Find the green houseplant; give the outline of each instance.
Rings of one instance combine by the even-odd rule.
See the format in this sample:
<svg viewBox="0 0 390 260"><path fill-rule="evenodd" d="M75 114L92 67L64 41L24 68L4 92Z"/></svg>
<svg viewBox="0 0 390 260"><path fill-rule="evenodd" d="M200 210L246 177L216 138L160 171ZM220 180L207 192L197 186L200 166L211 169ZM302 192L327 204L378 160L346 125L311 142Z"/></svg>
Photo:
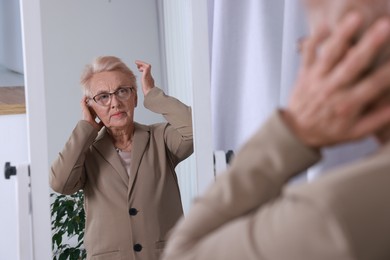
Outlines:
<svg viewBox="0 0 390 260"><path fill-rule="evenodd" d="M51 214L52 240L53 260L67 260L65 259L75 260L86 259L86 252L83 246L85 222L85 213L83 205L84 201L84 196L82 190L72 195L61 195L56 193L52 193Z"/></svg>

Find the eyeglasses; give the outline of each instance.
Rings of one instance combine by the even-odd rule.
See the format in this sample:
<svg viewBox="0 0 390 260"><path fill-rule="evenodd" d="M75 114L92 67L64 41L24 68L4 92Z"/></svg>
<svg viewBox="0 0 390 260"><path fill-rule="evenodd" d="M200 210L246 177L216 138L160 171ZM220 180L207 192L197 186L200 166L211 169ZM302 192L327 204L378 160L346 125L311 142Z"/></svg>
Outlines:
<svg viewBox="0 0 390 260"><path fill-rule="evenodd" d="M135 89L132 87L120 87L116 91L109 93L111 92L106 92L100 93L96 95L92 98L97 104L104 106L109 106L111 102L112 96L114 94L118 100L125 101L129 99L132 94L132 91Z"/></svg>

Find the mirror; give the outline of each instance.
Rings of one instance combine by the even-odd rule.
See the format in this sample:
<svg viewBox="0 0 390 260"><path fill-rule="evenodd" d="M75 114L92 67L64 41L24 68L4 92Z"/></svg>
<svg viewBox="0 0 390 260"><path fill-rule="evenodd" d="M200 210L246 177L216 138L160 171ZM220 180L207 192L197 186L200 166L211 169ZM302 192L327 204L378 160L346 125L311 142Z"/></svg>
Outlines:
<svg viewBox="0 0 390 260"><path fill-rule="evenodd" d="M95 56L108 55L114 55L119 57L139 76L134 64L135 59L145 60L153 65L152 71L156 84L166 90L164 66L165 62L160 39L158 6L161 1L130 1L126 0L102 1L74 1L56 1L42 0L37 7L40 11L40 22L42 37L38 36L42 41L43 72L44 98L46 120L41 121L42 136L46 137L47 131L48 163L52 162L64 145L74 127L81 117L80 100L82 96L79 81L80 75L84 68L85 64L90 63ZM142 123L149 123L161 121L161 117L143 109L143 95L139 93L138 108L136 109L135 120ZM40 67L40 60L34 60L37 64L27 64L32 71L34 66ZM24 1L26 11L30 2ZM30 90L32 96L36 91ZM35 119L40 116L35 113ZM37 124L34 118L30 120ZM34 87L40 86L38 82ZM30 77L36 74L30 73Z"/></svg>
<svg viewBox="0 0 390 260"><path fill-rule="evenodd" d="M32 236L18 237L24 244L19 246L28 259L48 259L51 252L50 222L47 174L48 168L63 146L81 115L80 100L82 96L79 81L84 66L97 56L104 55L114 55L119 57L139 76L135 68L134 60L139 59L149 62L153 67L152 71L156 84L173 96L191 105L192 97L182 85L187 77L186 84L198 86L196 90L199 95L195 99L202 104L203 109L209 108L203 104L208 100L209 78L204 76L204 71L208 72L208 52L204 55L207 43L207 30L204 30L204 24L193 22L196 16L202 22L208 12L203 8L192 8L193 5L205 5L205 1L193 2L189 0L164 1L156 0L139 1L133 0L78 0L60 1L38 0L20 0L20 6L23 41L24 80L26 85L27 104L27 147L23 148L28 153L26 161L30 164L31 174L31 210L30 221L25 222L19 233L30 232L32 227ZM206 176L204 178L197 173L180 174L177 169L180 184L180 176L191 177L187 182L188 186L181 190L183 202L185 198L185 192L190 189L192 195L205 188L213 177L211 142L205 142L210 139L209 109L206 116L194 111L201 106L193 106L193 112L203 128L193 129L201 133L195 148L202 152L200 157L207 158L207 163L201 163L198 172ZM160 40L168 27L160 28L162 17L161 10L167 11L166 6L162 7L163 3L169 5L171 12L164 18L173 18L169 25L181 25L181 33L185 33L190 37L193 45L191 49L187 45L183 48L186 54L185 59L178 51L182 43L171 27L171 32L170 52L174 56L166 57L164 50L168 47ZM151 113L142 107L143 97L139 92L139 105L136 111L135 120L146 124L162 120L161 116ZM171 72L173 76L180 79L173 84L177 86L175 94L167 90L169 76L164 67L172 68L172 63L179 61L183 64L187 63L185 73ZM184 168L184 171L194 171L195 160ZM197 79L196 83L189 80L189 75ZM185 60L196 56L196 62ZM193 198L187 197L187 208ZM201 149L205 143L208 149ZM201 38L203 44L197 44ZM175 20L174 14L180 18ZM190 161L192 156L183 163ZM16 2L11 0L3 0L10 2ZM207 179L201 183L200 179Z"/></svg>

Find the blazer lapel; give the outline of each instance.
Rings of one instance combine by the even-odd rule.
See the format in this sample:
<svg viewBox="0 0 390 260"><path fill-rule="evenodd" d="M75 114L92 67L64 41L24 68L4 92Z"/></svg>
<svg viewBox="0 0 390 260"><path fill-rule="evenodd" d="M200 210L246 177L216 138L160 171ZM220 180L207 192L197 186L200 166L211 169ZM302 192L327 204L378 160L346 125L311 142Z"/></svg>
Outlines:
<svg viewBox="0 0 390 260"><path fill-rule="evenodd" d="M104 128L99 134L94 145L94 146L99 152L106 161L106 162L110 164L125 183L127 186L129 182L129 177L125 168L122 164L119 156L116 151L111 138L107 132L108 131Z"/></svg>
<svg viewBox="0 0 390 260"><path fill-rule="evenodd" d="M144 153L150 137L150 132L148 127L134 122L134 132L132 150L131 161L130 172L129 185L128 196L130 199L130 195L133 189L134 184L138 174L138 171L142 157Z"/></svg>

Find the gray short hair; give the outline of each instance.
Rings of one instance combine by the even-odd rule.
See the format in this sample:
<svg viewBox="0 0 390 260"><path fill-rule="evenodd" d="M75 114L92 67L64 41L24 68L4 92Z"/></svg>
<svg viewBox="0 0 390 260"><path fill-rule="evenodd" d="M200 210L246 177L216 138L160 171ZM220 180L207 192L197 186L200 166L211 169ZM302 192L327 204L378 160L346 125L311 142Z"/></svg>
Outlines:
<svg viewBox="0 0 390 260"><path fill-rule="evenodd" d="M92 63L86 65L84 71L81 76L80 82L84 95L88 96L91 94L90 91L91 86L90 85L90 81L93 75L100 72L111 71L119 71L129 76L130 79L134 88L137 89L136 82L136 78L134 74L122 60L117 57L113 56L101 56L94 59Z"/></svg>

